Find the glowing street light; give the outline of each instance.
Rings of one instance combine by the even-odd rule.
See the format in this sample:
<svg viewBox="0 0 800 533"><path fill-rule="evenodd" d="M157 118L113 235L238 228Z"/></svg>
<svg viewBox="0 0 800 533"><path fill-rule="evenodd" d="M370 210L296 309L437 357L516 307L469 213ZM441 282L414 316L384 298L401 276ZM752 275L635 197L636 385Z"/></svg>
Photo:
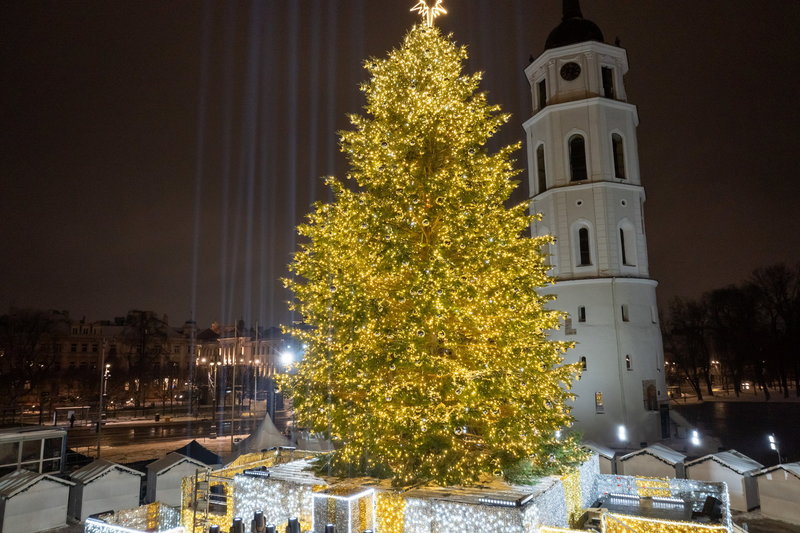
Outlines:
<svg viewBox="0 0 800 533"><path fill-rule="evenodd" d="M280 353L280 358L281 364L285 367L289 367L294 361L294 355L291 350L286 350Z"/></svg>
<svg viewBox="0 0 800 533"><path fill-rule="evenodd" d="M779 465L780 464L782 464L782 461L780 453L779 446L778 442L774 435L775 434L772 434L768 435L768 442L769 440L770 449L776 452L778 456Z"/></svg>
<svg viewBox="0 0 800 533"><path fill-rule="evenodd" d="M627 430L625 426L623 425L619 425L617 429L617 435L618 439L622 442L627 442L628 440Z"/></svg>
<svg viewBox="0 0 800 533"><path fill-rule="evenodd" d="M699 431L695 429L691 431L690 440L691 444L695 446L700 446L701 443Z"/></svg>

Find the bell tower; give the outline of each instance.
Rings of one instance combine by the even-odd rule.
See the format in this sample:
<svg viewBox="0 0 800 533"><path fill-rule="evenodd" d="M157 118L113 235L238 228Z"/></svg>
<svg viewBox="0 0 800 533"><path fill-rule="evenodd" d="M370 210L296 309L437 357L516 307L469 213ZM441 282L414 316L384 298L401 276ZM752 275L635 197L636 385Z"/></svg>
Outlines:
<svg viewBox="0 0 800 533"><path fill-rule="evenodd" d="M555 284L547 289L557 297L553 305L569 315L558 335L578 344L565 355L568 362L581 362L585 370L572 389L578 395L572 405L577 428L588 439L615 446L636 445L668 436L668 409L662 345L655 292L657 282L649 278L643 209L645 197L639 170L636 131L639 119L636 107L628 102L623 79L629 67L625 49L605 43L603 33L597 25L583 17L578 0L563 0L563 21L548 35L544 52L524 70L532 90L533 116L523 124L526 136L532 211L543 216L532 228L533 235L552 235L556 242L548 249Z"/></svg>

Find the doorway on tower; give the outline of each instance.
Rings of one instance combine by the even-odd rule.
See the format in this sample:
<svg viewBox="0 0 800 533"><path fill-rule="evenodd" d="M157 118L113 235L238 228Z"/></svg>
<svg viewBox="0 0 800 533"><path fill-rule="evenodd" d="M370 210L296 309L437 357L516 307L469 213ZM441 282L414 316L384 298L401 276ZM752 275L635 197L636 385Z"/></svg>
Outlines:
<svg viewBox="0 0 800 533"><path fill-rule="evenodd" d="M657 391L655 383L655 380L642 380L643 392L644 406L647 411L659 411L659 404L657 396Z"/></svg>
<svg viewBox="0 0 800 533"><path fill-rule="evenodd" d="M670 438L670 425L669 402L662 402L659 406L660 423L661 431L661 438L664 439Z"/></svg>

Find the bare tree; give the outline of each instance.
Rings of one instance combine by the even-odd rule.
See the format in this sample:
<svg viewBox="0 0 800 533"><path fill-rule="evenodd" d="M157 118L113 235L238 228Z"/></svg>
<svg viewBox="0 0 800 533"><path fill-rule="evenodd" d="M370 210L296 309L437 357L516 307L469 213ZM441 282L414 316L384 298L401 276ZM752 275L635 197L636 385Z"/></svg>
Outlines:
<svg viewBox="0 0 800 533"><path fill-rule="evenodd" d="M12 309L9 313L0 317L0 386L4 392L0 401L7 407L15 408L21 396L30 391L35 391L47 376L56 359L60 345L59 341L66 333L67 316L64 312L23 309Z"/></svg>
<svg viewBox="0 0 800 533"><path fill-rule="evenodd" d="M158 378L160 374L161 358L165 351L165 345L167 336L166 325L163 320L151 311L132 310L127 313L122 336L130 379L134 394L136 408L142 407L152 387L153 380Z"/></svg>
<svg viewBox="0 0 800 533"><path fill-rule="evenodd" d="M768 347L768 360L777 375L784 398L789 398L789 372L793 370L796 391L800 395L797 372L797 358L792 355L796 348L800 326L800 265L791 268L784 264L778 264L757 269L753 272L750 282L756 295L757 308L768 334L765 340Z"/></svg>
<svg viewBox="0 0 800 533"><path fill-rule="evenodd" d="M663 325L663 333L665 345L665 349L690 383L698 399L703 400L702 384L705 384L707 395L713 395L710 367L710 343L708 323L708 306L706 300L694 301L676 298L670 303L668 320Z"/></svg>
<svg viewBox="0 0 800 533"><path fill-rule="evenodd" d="M757 294L755 289L751 284L742 286L730 286L712 291L707 295L709 308L709 324L715 350L725 362L725 367L730 375L737 398L740 394L743 380L748 370L768 401L771 397L767 384L764 343L765 333L763 326L758 319L756 310Z"/></svg>

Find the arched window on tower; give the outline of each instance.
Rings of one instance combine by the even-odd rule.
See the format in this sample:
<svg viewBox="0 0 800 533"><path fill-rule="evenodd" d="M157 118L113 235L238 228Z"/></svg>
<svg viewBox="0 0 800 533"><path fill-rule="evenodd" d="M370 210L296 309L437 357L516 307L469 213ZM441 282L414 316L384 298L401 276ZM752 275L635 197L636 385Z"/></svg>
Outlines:
<svg viewBox="0 0 800 533"><path fill-rule="evenodd" d="M587 266L591 265L590 241L589 236L589 230L585 227L581 227L578 231L578 238L579 266Z"/></svg>
<svg viewBox="0 0 800 533"><path fill-rule="evenodd" d="M545 108L547 104L547 90L546 79L543 79L537 83L537 91L538 109L540 110Z"/></svg>
<svg viewBox="0 0 800 533"><path fill-rule="evenodd" d="M540 143L537 148L536 155L537 174L538 182L538 193L540 194L546 191L547 187L546 182L546 169L545 162L544 145Z"/></svg>
<svg viewBox="0 0 800 533"><path fill-rule="evenodd" d="M571 136L568 143L569 151L569 157L571 181L580 181L588 179L585 144L585 141L582 135L576 134Z"/></svg>
<svg viewBox="0 0 800 533"><path fill-rule="evenodd" d="M606 98L614 99L616 96L615 92L614 75L614 71L612 67L603 66L601 69L604 94Z"/></svg>
<svg viewBox="0 0 800 533"><path fill-rule="evenodd" d="M619 231L619 249L621 262L623 266L631 267L635 267L637 255L634 229L628 220L623 220L620 224L618 231Z"/></svg>
<svg viewBox="0 0 800 533"><path fill-rule="evenodd" d="M612 136L612 145L614 168L614 174L617 179L626 179L626 173L624 149L624 144L621 135L614 133Z"/></svg>
<svg viewBox="0 0 800 533"><path fill-rule="evenodd" d="M620 228L620 241L621 249L622 263L625 265L630 265L627 253L626 243L626 239L625 230L622 228Z"/></svg>

